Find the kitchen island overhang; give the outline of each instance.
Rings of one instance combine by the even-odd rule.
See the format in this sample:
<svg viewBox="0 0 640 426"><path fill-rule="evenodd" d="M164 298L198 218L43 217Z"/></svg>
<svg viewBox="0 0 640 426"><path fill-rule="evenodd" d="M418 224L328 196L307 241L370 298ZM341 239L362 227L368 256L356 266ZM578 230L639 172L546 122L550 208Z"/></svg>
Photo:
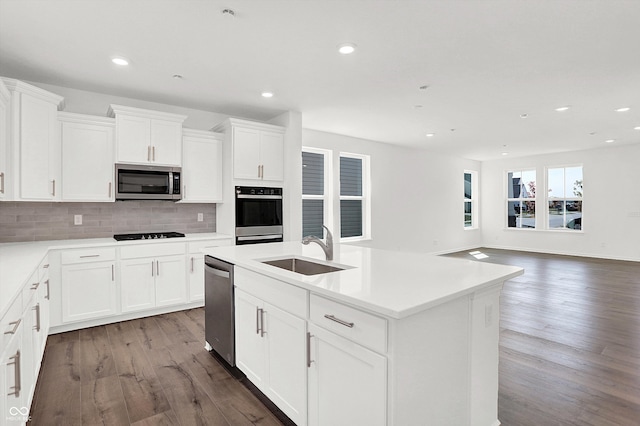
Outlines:
<svg viewBox="0 0 640 426"><path fill-rule="evenodd" d="M374 424L387 425L435 424L440 425L498 425L497 412L498 377L499 297L504 282L523 273L523 268L421 254L379 250L348 245L336 246L335 261L325 262L320 247L302 246L298 241L250 246L233 246L205 250L206 254L234 264L253 281L269 280L303 290L306 297L303 308L298 311L308 331L321 335L334 333L376 353L384 359L384 382L378 381L378 387L383 387L384 409L373 418ZM384 340L360 339L356 331L326 318L342 305L347 316L352 312L384 319ZM299 257L348 268L339 271L307 276L272 266L262 262L289 256ZM300 360L307 368L309 415L301 424L317 424L317 413L325 400L312 388L324 376L317 363ZM312 359L321 352L323 342L317 336L308 341L307 358ZM332 411L345 412L350 409L330 398L324 404L336 404ZM348 383L334 384L348 389Z"/></svg>

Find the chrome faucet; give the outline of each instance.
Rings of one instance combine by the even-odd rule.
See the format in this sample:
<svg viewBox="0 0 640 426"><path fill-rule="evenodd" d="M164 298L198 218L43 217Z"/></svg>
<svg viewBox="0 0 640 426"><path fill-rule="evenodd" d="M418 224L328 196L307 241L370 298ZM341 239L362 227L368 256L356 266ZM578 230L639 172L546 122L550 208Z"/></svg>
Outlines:
<svg viewBox="0 0 640 426"><path fill-rule="evenodd" d="M325 230L327 231L326 244L319 238L315 236L307 236L302 239L302 244L307 245L311 242L317 243L323 250L325 254L327 262L333 260L333 240L332 235L330 231L326 226L322 225Z"/></svg>

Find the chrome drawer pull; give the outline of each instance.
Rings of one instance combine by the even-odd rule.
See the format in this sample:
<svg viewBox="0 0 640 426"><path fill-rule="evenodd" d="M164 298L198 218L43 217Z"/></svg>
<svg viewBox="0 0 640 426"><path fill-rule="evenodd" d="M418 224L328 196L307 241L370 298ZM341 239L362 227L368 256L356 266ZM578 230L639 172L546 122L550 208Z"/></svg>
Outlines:
<svg viewBox="0 0 640 426"><path fill-rule="evenodd" d="M36 325L32 328L35 330L38 332L39 332L41 328L40 311L40 304L38 303L31 309L35 311L36 311Z"/></svg>
<svg viewBox="0 0 640 426"><path fill-rule="evenodd" d="M95 255L82 255L78 257L80 258L91 258L98 257L101 255L97 254L93 254Z"/></svg>
<svg viewBox="0 0 640 426"><path fill-rule="evenodd" d="M16 320L18 321L10 322L9 325L14 325L14 327L12 330L4 332L4 334L15 334L21 322L21 319Z"/></svg>
<svg viewBox="0 0 640 426"><path fill-rule="evenodd" d="M32 290L37 290L40 284L40 282L36 282L35 284L34 282L30 288Z"/></svg>
<svg viewBox="0 0 640 426"><path fill-rule="evenodd" d="M7 363L7 365L14 365L14 386L11 387L14 391L6 395L10 396L15 396L17 399L20 395L21 387L21 378L20 371L21 373L20 360L21 355L19 349L15 355L10 357L11 362Z"/></svg>
<svg viewBox="0 0 640 426"><path fill-rule="evenodd" d="M325 318L338 323L342 325L347 327L352 328L354 327L354 323L352 322L348 322L335 317L334 315L325 314L324 316Z"/></svg>

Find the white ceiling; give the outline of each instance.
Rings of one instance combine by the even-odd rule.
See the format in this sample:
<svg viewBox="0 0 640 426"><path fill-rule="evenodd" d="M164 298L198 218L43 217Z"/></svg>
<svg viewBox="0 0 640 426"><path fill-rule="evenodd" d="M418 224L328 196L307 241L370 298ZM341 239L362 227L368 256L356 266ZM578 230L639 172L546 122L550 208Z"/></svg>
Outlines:
<svg viewBox="0 0 640 426"><path fill-rule="evenodd" d="M614 145L640 142L640 85L640 0L603 0L422 0L226 0L0 0L0 75L256 119L267 119L287 110L302 111L303 127L373 140L413 146L479 160L499 158L504 150L514 156L602 147L605 139L615 139ZM350 57L337 54L338 43L353 42L359 47ZM122 55L132 62L125 70L109 63L113 55ZM229 18L220 12L227 7L235 10L236 18ZM266 89L276 94L269 100L259 95ZM571 104L571 109L560 114L554 108ZM613 110L626 105L632 109L624 114ZM184 80L172 79L173 74L183 74Z"/></svg>

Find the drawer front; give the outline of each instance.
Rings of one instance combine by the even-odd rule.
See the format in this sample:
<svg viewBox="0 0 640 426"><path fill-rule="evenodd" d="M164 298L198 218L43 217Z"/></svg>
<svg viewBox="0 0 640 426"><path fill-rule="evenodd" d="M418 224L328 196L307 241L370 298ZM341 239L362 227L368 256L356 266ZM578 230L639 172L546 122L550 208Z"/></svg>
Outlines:
<svg viewBox="0 0 640 426"><path fill-rule="evenodd" d="M95 248L87 248L70 250L66 250L61 253L61 264L71 264L92 262L105 261L113 261L116 257L116 250L112 247L99 247Z"/></svg>
<svg viewBox="0 0 640 426"><path fill-rule="evenodd" d="M120 248L120 257L123 259L150 257L186 254L186 243L160 243L156 244L150 243L148 244L143 244L124 246Z"/></svg>
<svg viewBox="0 0 640 426"><path fill-rule="evenodd" d="M234 267L234 285L252 295L285 311L302 318L306 318L307 314L307 291L303 289L257 273L238 267Z"/></svg>
<svg viewBox="0 0 640 426"><path fill-rule="evenodd" d="M39 271L36 270L31 276L29 280L23 288L22 295L22 308L25 309L33 307L35 302L32 301L33 297L38 293L40 286L44 285L39 279Z"/></svg>
<svg viewBox="0 0 640 426"><path fill-rule="evenodd" d="M39 277L40 281L43 281L49 278L49 270L50 266L48 256L40 263L39 268Z"/></svg>
<svg viewBox="0 0 640 426"><path fill-rule="evenodd" d="M14 336L22 320L23 305L22 300L22 293L20 293L9 307L6 313L2 318L0 322L0 342L2 342L2 346L0 349L1 353L7 346L10 341Z"/></svg>
<svg viewBox="0 0 640 426"><path fill-rule="evenodd" d="M331 300L312 294L310 297L310 319L312 322L362 345L372 349L380 353L386 353L387 347L387 323L386 319L373 315Z"/></svg>
<svg viewBox="0 0 640 426"><path fill-rule="evenodd" d="M190 242L188 243L189 247L189 253L198 253L205 248L210 247L214 247L227 246L231 245L232 241L231 239L216 239L212 240L206 240Z"/></svg>

